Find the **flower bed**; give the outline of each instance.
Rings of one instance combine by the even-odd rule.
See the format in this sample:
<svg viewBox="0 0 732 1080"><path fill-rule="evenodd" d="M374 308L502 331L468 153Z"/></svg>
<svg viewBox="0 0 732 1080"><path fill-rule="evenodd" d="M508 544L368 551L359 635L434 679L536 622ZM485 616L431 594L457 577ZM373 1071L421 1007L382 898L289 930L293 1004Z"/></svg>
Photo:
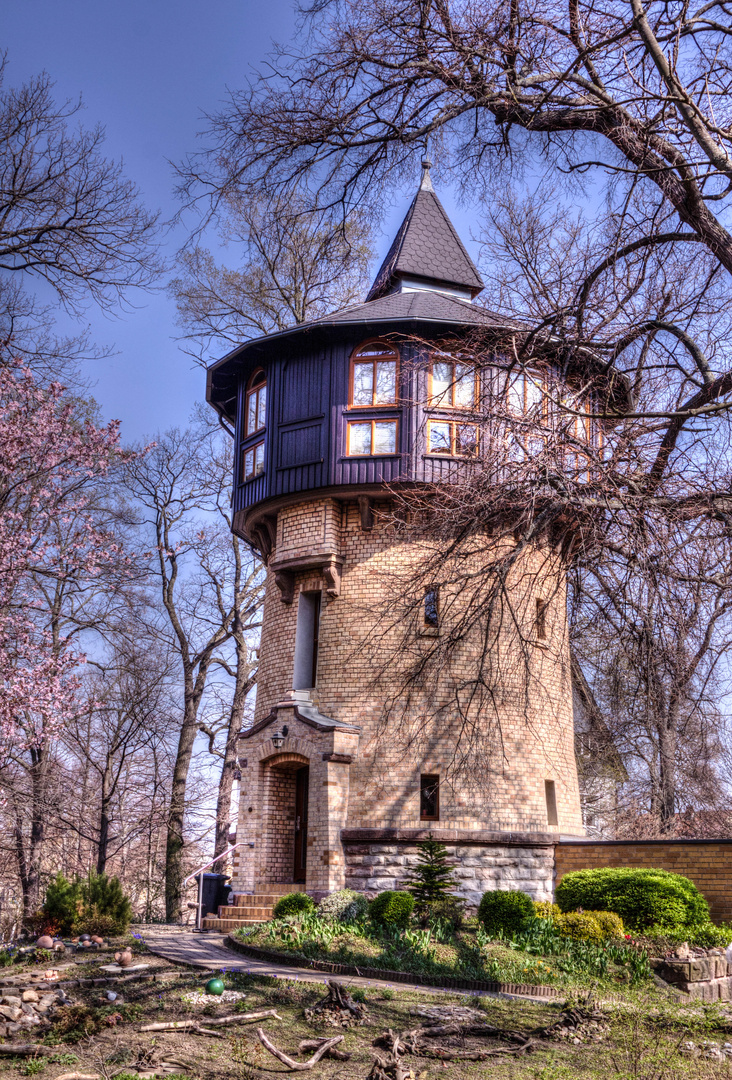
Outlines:
<svg viewBox="0 0 732 1080"><path fill-rule="evenodd" d="M627 944L613 943L594 945L561 937L546 920L534 919L528 929L509 938L490 938L480 926L469 926L460 931L438 933L430 929L377 927L365 920L347 924L324 921L313 913L297 918L273 920L252 930L243 928L234 932L233 940L265 952L273 959L334 971L334 965L372 977L394 979L394 973L404 974L412 983L418 980L433 985L468 985L473 983L536 987L544 985L564 988L585 985L588 979L607 986L642 982L651 976L645 952Z"/></svg>

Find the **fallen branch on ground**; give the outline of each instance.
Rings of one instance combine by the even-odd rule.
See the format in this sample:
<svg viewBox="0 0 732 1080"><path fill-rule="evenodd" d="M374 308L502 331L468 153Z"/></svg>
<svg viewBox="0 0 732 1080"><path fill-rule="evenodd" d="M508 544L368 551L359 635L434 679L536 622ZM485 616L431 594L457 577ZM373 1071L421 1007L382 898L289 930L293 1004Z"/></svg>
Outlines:
<svg viewBox="0 0 732 1080"><path fill-rule="evenodd" d="M250 1013L242 1013L229 1015L218 1019L206 1019L207 1028L223 1026L230 1024L260 1020L268 1017L272 1017L278 1020L282 1019L273 1008ZM142 1032L174 1030L202 1030L199 1020L187 1020L183 1021L158 1022L142 1026L138 1031Z"/></svg>
<svg viewBox="0 0 732 1080"><path fill-rule="evenodd" d="M260 1027L257 1034L262 1045L274 1056L293 1071L305 1071L309 1070L334 1047L343 1040L344 1036L340 1035L324 1041L308 1061L304 1062L298 1062L281 1051L268 1039Z"/></svg>
<svg viewBox="0 0 732 1080"><path fill-rule="evenodd" d="M19 1056L24 1057L36 1055L51 1055L59 1051L55 1048L39 1044L11 1044L0 1044L0 1055L9 1056Z"/></svg>
<svg viewBox="0 0 732 1080"><path fill-rule="evenodd" d="M62 1074L54 1080L102 1080L99 1074L86 1074L78 1072L68 1073Z"/></svg>
<svg viewBox="0 0 732 1080"><path fill-rule="evenodd" d="M306 1039L301 1041L298 1048L300 1054L310 1051L317 1051L327 1039L320 1038L318 1039ZM325 1056L335 1059L343 1061L349 1060L351 1056L350 1053L331 1047Z"/></svg>

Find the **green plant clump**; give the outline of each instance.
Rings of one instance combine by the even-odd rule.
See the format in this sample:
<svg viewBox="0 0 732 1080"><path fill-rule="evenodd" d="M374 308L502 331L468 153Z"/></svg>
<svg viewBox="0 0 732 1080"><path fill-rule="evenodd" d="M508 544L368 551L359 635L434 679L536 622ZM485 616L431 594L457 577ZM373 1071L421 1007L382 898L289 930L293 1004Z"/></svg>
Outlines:
<svg viewBox="0 0 732 1080"><path fill-rule="evenodd" d="M561 913L558 905L550 901L534 901L534 917L552 922Z"/></svg>
<svg viewBox="0 0 732 1080"><path fill-rule="evenodd" d="M484 893L478 909L478 920L489 934L501 932L509 934L525 930L534 916L534 903L526 893L518 890L494 891Z"/></svg>
<svg viewBox="0 0 732 1080"><path fill-rule="evenodd" d="M43 914L48 923L55 926L60 934L67 934L83 932L105 934L123 934L127 932L132 916L132 908L117 877L108 878L106 874L99 875L92 871L86 878L80 878L70 881L61 873L48 885L43 907Z"/></svg>
<svg viewBox="0 0 732 1080"><path fill-rule="evenodd" d="M285 894L276 904L273 913L275 918L279 919L298 914L314 912L315 908L314 902L310 896L305 893L299 892Z"/></svg>
<svg viewBox="0 0 732 1080"><path fill-rule="evenodd" d="M372 922L379 926L404 928L408 926L415 902L414 898L409 892L388 890L377 895L371 902L369 906L369 916Z"/></svg>
<svg viewBox="0 0 732 1080"><path fill-rule="evenodd" d="M584 913L591 915L599 925L605 938L619 938L624 935L625 931L622 919L615 912L607 911L590 911Z"/></svg>
<svg viewBox="0 0 732 1080"><path fill-rule="evenodd" d="M573 940L599 944L604 940L605 935L600 924L594 916L594 913L584 912L572 912L558 915L554 922L555 929L563 936Z"/></svg>
<svg viewBox="0 0 732 1080"><path fill-rule="evenodd" d="M464 904L458 897L448 896L432 903L429 908L429 918L428 925L435 926L442 924L448 931L452 933L462 928L465 917Z"/></svg>
<svg viewBox="0 0 732 1080"><path fill-rule="evenodd" d="M574 871L565 875L556 891L556 900L562 912L572 912L578 909L616 912L622 919L625 927L633 931L642 932L653 926L669 930L677 930L709 923L709 909L706 900L690 880L680 875L657 869L602 868Z"/></svg>
<svg viewBox="0 0 732 1080"><path fill-rule="evenodd" d="M324 897L317 906L317 913L320 918L328 921L349 923L354 922L367 914L368 908L368 901L362 893L348 889L342 889L333 892Z"/></svg>

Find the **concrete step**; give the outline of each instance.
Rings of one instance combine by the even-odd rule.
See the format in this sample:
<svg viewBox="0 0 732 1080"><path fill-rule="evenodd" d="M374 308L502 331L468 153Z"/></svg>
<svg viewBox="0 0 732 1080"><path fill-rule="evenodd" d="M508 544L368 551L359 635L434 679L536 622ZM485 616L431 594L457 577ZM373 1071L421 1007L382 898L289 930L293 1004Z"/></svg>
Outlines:
<svg viewBox="0 0 732 1080"><path fill-rule="evenodd" d="M238 918L224 919L209 915L204 918L202 925L203 929L217 931L221 933L228 933L236 929L241 926L255 925L267 920L258 919Z"/></svg>
<svg viewBox="0 0 732 1080"><path fill-rule="evenodd" d="M216 917L227 919L236 919L240 918L249 919L255 919L258 921L267 921L272 917L273 905L238 905L234 906L224 905L219 906Z"/></svg>

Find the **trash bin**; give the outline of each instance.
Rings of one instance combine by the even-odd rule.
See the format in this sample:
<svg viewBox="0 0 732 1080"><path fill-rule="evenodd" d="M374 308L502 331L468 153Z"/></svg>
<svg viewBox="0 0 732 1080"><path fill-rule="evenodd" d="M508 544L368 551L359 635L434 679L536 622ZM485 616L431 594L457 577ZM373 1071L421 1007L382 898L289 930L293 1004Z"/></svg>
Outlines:
<svg viewBox="0 0 732 1080"><path fill-rule="evenodd" d="M201 909L200 918L201 922L210 913L218 914L219 905L226 905L231 887L227 883L230 877L224 874L210 873L204 873L201 891ZM200 885L200 875L196 875L195 881Z"/></svg>

